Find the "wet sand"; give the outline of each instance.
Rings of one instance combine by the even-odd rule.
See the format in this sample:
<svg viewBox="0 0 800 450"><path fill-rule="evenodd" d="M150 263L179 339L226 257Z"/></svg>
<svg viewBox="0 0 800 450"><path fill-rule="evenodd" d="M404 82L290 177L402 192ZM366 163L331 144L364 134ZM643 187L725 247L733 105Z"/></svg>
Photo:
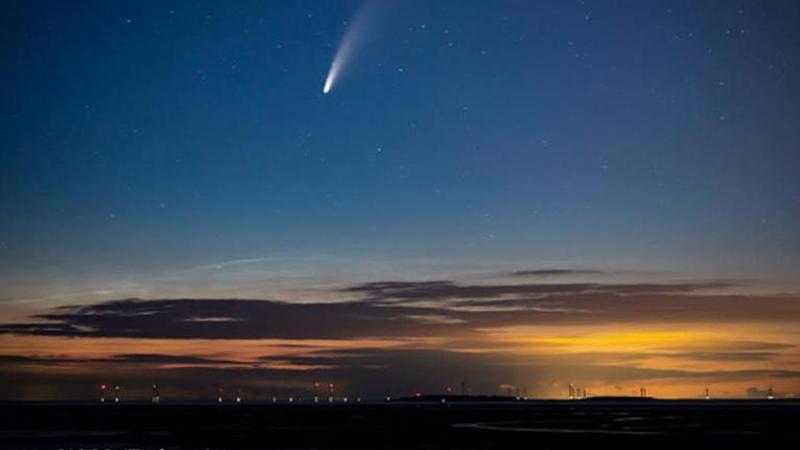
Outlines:
<svg viewBox="0 0 800 450"><path fill-rule="evenodd" d="M439 403L296 405L156 405L4 404L0 408L0 448L21 450L62 449L220 450L231 449L445 449L512 448L561 449L584 448L733 448L774 445L786 448L800 442L800 402L776 401L662 401L645 403L541 401L502 403Z"/></svg>

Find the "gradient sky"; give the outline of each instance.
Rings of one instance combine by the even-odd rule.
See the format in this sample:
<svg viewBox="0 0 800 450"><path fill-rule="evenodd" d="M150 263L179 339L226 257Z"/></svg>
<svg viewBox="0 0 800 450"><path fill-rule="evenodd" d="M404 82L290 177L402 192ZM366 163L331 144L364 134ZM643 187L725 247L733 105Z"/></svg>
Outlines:
<svg viewBox="0 0 800 450"><path fill-rule="evenodd" d="M155 378L185 398L213 395L217 386L240 386L254 397L306 392L312 381L333 381L352 392L401 395L467 381L477 391L494 392L507 384L529 389L532 395L562 397L570 381L599 393L632 394L645 384L657 396L693 396L709 385L722 396L760 395L772 384L781 395L800 393L800 84L800 4L793 1L232 1L4 1L0 21L0 377L1 398L90 398L98 382L121 383L143 392ZM338 47L360 9L365 25L329 94L322 86Z"/></svg>

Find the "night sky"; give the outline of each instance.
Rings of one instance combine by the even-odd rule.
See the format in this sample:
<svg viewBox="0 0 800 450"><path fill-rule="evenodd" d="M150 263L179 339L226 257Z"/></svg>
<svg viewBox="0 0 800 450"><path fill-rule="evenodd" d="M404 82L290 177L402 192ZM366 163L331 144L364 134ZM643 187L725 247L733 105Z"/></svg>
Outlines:
<svg viewBox="0 0 800 450"><path fill-rule="evenodd" d="M252 398L308 394L314 381L333 382L352 395L403 395L466 383L476 392L497 393L513 385L539 397L563 397L571 381L597 394L631 395L644 384L654 396L700 396L707 385L718 397L762 396L771 385L779 396L800 396L800 51L800 3L793 1L424 1L420 0L298 1L0 1L0 399L94 398L98 383L122 383L131 395L146 394L155 380L174 398L210 398L218 387L242 389ZM328 94L322 90L338 50L347 52Z"/></svg>

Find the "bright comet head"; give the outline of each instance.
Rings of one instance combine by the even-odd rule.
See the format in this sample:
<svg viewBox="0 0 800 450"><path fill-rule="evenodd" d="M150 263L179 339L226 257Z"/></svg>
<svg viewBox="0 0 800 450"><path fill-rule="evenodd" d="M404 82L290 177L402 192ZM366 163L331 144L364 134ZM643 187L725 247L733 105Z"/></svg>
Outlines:
<svg viewBox="0 0 800 450"><path fill-rule="evenodd" d="M330 92L336 79L341 67L342 61L347 57L349 53L349 49L346 42L340 46L328 72L324 85L323 90L323 94L326 94Z"/></svg>
<svg viewBox="0 0 800 450"><path fill-rule="evenodd" d="M328 75L325 81L323 89L323 94L326 94L330 92L333 82L334 76L333 78L333 73L331 70Z"/></svg>

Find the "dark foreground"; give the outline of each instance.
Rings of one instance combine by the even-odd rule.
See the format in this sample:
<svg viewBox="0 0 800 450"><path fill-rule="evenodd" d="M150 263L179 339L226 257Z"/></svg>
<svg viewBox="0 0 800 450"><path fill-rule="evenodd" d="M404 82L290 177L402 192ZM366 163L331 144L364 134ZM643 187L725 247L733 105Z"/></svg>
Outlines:
<svg viewBox="0 0 800 450"><path fill-rule="evenodd" d="M634 449L736 448L772 445L788 448L800 441L800 402L661 401L632 403L616 402L561 402L553 401L503 404L375 404L323 406L305 405L251 405L229 406L195 405L85 405L9 404L0 406L0 448L22 450L97 449L186 450L267 449L471 449L476 448L547 449L594 448Z"/></svg>

